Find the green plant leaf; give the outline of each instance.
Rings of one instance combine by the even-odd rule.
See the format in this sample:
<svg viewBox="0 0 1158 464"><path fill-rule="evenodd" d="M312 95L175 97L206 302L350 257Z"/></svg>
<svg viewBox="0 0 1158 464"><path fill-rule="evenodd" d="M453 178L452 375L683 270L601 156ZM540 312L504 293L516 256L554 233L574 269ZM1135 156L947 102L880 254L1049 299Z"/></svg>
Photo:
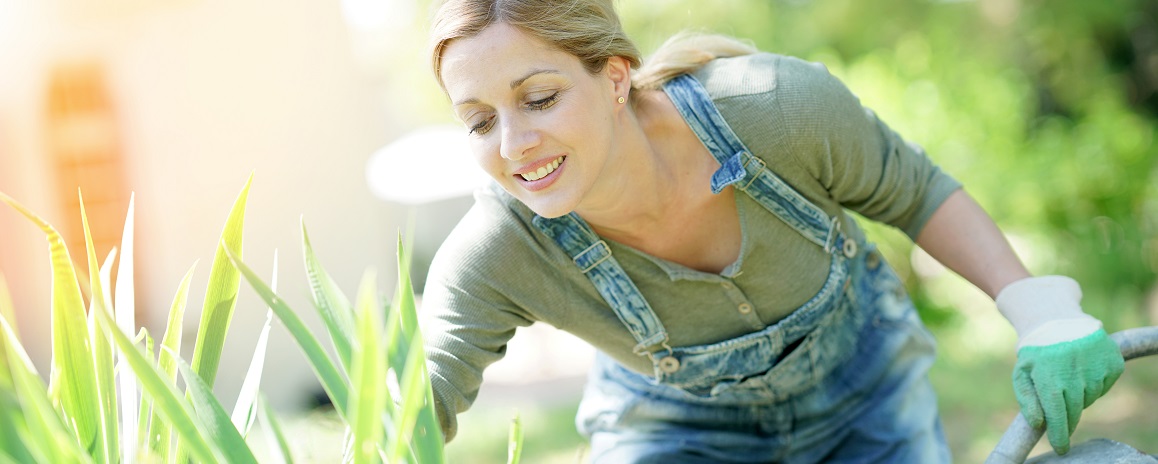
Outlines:
<svg viewBox="0 0 1158 464"><path fill-rule="evenodd" d="M266 431L271 450L271 455L275 460L274 462L289 464L293 464L292 454L282 429L266 399L263 395L259 393L259 405L258 410L264 425L263 429Z"/></svg>
<svg viewBox="0 0 1158 464"><path fill-rule="evenodd" d="M28 449L29 433L22 408L11 385L0 387L0 453L10 462L33 463L38 459L48 459L41 454ZM5 355L4 363L8 363Z"/></svg>
<svg viewBox="0 0 1158 464"><path fill-rule="evenodd" d="M114 299L114 316L120 330L125 333L132 333L136 330L135 311L134 264L134 231L135 193L130 196L121 242L121 255L118 265L116 288ZM120 447L123 451L121 458L121 464L133 464L136 459L140 420L137 381L130 368L120 368L117 373L117 383L121 398L121 436Z"/></svg>
<svg viewBox="0 0 1158 464"><path fill-rule="evenodd" d="M417 321L417 310L409 273L409 256L400 239L398 251L399 281L395 296L396 302L393 312L398 314L399 325L403 333L407 333L416 341L411 341L411 350L418 349L417 357L414 353L407 353L409 358L418 359L422 369L422 379L421 388L423 395L423 402L418 414L413 434L413 450L419 462L425 463L429 462L440 463L445 461L444 450L444 439L434 406L434 396L425 363L425 355L421 336ZM410 331L406 331L409 320Z"/></svg>
<svg viewBox="0 0 1158 464"><path fill-rule="evenodd" d="M161 413L162 420L166 420L177 434L184 448L190 451L194 457L202 462L225 462L225 454L217 443L208 439L211 435L204 424L194 418L194 414L189 403L184 400L178 389L163 377L163 373L122 333L116 327L110 316L104 313L97 313L96 318L102 329L109 334L120 352L136 374L145 392L153 398L153 408Z"/></svg>
<svg viewBox="0 0 1158 464"><path fill-rule="evenodd" d="M157 364L163 379L167 380L170 385L176 386L177 365L176 359L179 355L182 337L184 315L187 304L188 293L192 277L197 266L196 261L187 272L180 283L171 305L166 328L159 351ZM160 417L155 409L150 423L149 448L156 452L162 462L171 462L173 436L171 426ZM150 360L154 359L150 351Z"/></svg>
<svg viewBox="0 0 1158 464"><path fill-rule="evenodd" d="M21 403L17 410L22 412L22 417L28 433L20 438L28 452L39 462L92 462L92 458L75 438L74 433L69 431L54 408L43 384L24 348L16 337L15 332L5 317L0 316L0 343L5 349L16 399Z"/></svg>
<svg viewBox="0 0 1158 464"><path fill-rule="evenodd" d="M521 460L523 441L523 431L520 417L517 413L511 423L508 442L508 464L518 464Z"/></svg>
<svg viewBox="0 0 1158 464"><path fill-rule="evenodd" d="M15 307L6 280L2 272L0 272L0 317L6 318L13 326L14 332L16 328ZM6 372L0 372L0 376L8 373ZM0 361L1 364L7 361ZM14 334L17 336L20 334L16 333Z"/></svg>
<svg viewBox="0 0 1158 464"><path fill-rule="evenodd" d="M265 301L281 321L303 352L339 415L343 420L347 420L348 386L341 374L318 341L292 309L279 297L246 265L242 261L227 250L227 254L232 263L260 297Z"/></svg>
<svg viewBox="0 0 1158 464"><path fill-rule="evenodd" d="M177 358L179 368L188 390L193 399L194 410L207 429L210 439L219 444L228 463L257 464L256 459L220 403L214 395L211 387L207 384L181 359Z"/></svg>
<svg viewBox="0 0 1158 464"><path fill-rule="evenodd" d="M363 277L359 290L356 315L357 342L353 347L350 404L350 426L352 433L352 461L356 464L378 462L378 445L383 435L383 417L387 402L385 348L382 339L381 321L377 308L378 298L375 283L376 274L368 270Z"/></svg>
<svg viewBox="0 0 1158 464"><path fill-rule="evenodd" d="M314 304L325 324L342 367L346 371L350 370L351 354L351 341L354 337L353 330L353 314L349 301L330 276L321 265L314 252L303 219L301 228L307 275Z"/></svg>
<svg viewBox="0 0 1158 464"><path fill-rule="evenodd" d="M31 462L32 457L18 434L27 429L27 425L14 390L7 353L6 343L7 337L0 335L0 452L7 452L10 458L24 462ZM14 308L3 273L0 273L0 317L11 322L15 330ZM12 335L14 339L19 336L14 331Z"/></svg>
<svg viewBox="0 0 1158 464"><path fill-rule="evenodd" d="M242 256L242 236L246 203L253 176L251 174L231 210L222 233L211 269L192 360L192 368L210 387L214 384L226 335L233 315L240 283L240 278L235 268L229 265L227 251L238 257Z"/></svg>
<svg viewBox="0 0 1158 464"><path fill-rule="evenodd" d="M6 194L0 193L0 200L12 207L36 225L44 232L49 243L53 273L52 322L53 345L52 368L50 375L49 397L54 405L59 402L66 423L74 425L70 428L83 448L92 452L96 452L99 414L98 392L93 364L84 305L78 284L76 271L62 237L52 226Z"/></svg>
<svg viewBox="0 0 1158 464"><path fill-rule="evenodd" d="M131 449L138 450L143 455L147 456L151 455L152 448L149 443L149 439L152 425L150 418L152 414L152 402L148 395L141 394L139 402L137 425L137 432L136 443ZM155 359L154 354L154 339L145 328L141 327L137 339L143 339L143 348L146 359L151 362ZM131 366L122 364L122 369L126 368L131 370ZM133 377L134 383L137 382L135 375ZM121 363L125 363L123 359Z"/></svg>
<svg viewBox="0 0 1158 464"><path fill-rule="evenodd" d="M243 383L231 417L233 423L243 437L247 436L249 431L256 419L257 409L257 397L265 360L269 334L273 315L272 310L267 310L267 317L259 336L250 365ZM278 280L278 257L277 250L275 250L272 278L272 290L276 292Z"/></svg>
<svg viewBox="0 0 1158 464"><path fill-rule="evenodd" d="M14 306L3 273L0 273L0 316L11 322L14 330L14 338L19 336L15 333L16 323ZM0 389L12 389L11 376L4 344L0 342ZM0 443L3 443L4 437L0 435Z"/></svg>
<svg viewBox="0 0 1158 464"><path fill-rule="evenodd" d="M242 385L231 419L243 437L247 436L257 418L257 397L265 360L270 329L273 316L272 311L267 311L266 321L261 331L250 366Z"/></svg>
<svg viewBox="0 0 1158 464"><path fill-rule="evenodd" d="M118 251L114 248L109 253L98 272L93 274L98 280L91 283L101 291L92 293L93 299L90 303L89 321L90 337L93 343L93 363L97 381L101 423L99 436L102 440L98 460L102 459L106 462L111 462L119 459L118 440L117 405L114 381L114 353L111 343L105 334L101 333L93 318L96 311L108 311L112 265ZM87 245L90 252L90 259L94 256L90 233L84 208L82 203L81 211ZM98 298L102 299L100 303L96 302Z"/></svg>
<svg viewBox="0 0 1158 464"><path fill-rule="evenodd" d="M401 396L401 404L394 417L394 430L396 435L389 437L386 452L387 458L386 462L401 462L405 453L409 450L415 424L418 418L420 411L424 405L424 394L423 383L429 383L425 366L420 338L416 337L412 341L412 345L409 350L409 358L401 376L399 388ZM423 463L440 461L427 461L417 458L417 462Z"/></svg>

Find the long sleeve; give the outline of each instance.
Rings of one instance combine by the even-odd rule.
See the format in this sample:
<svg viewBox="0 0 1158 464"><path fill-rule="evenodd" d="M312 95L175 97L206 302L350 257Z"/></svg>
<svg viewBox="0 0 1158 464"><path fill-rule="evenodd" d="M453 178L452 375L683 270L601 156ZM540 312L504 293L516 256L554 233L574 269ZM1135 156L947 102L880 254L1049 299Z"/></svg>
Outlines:
<svg viewBox="0 0 1158 464"><path fill-rule="evenodd" d="M477 241L474 235L480 230L475 220L480 218L478 214L468 215L439 251L432 265L423 295L422 316L427 358L437 410L446 440L451 440L457 432L456 415L467 410L476 398L482 382L484 368L504 357L507 343L514 334L517 327L530 325L533 321L504 295L488 283L488 279L511 274L506 267L526 264L494 258L493 248L502 243Z"/></svg>
<svg viewBox="0 0 1158 464"><path fill-rule="evenodd" d="M928 158L922 148L903 139L876 116L872 111L861 106L859 99L822 66L782 57L778 69L780 86L778 103L790 122L787 126L792 153L818 180L838 203L871 219L897 226L914 240L934 211L960 184L944 173Z"/></svg>

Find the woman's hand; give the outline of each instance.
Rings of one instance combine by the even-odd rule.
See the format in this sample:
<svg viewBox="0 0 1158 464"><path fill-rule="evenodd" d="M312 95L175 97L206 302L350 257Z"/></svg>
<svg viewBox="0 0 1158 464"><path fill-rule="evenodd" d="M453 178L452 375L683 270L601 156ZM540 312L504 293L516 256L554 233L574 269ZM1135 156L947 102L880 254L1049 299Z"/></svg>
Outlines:
<svg viewBox="0 0 1158 464"><path fill-rule="evenodd" d="M1073 279L1059 276L1031 277L990 217L961 189L949 196L933 214L916 241L926 252L994 298L1000 311L1011 323L1018 335L1018 360L1013 375L1015 395L1026 419L1036 428L1044 423L1049 441L1059 455L1068 452L1069 440L1083 409L1106 392L1122 373L1124 362L1116 344L1106 336L1100 321L1082 312L1080 307L1081 289Z"/></svg>
<svg viewBox="0 0 1158 464"><path fill-rule="evenodd" d="M1124 360L1117 345L1108 336L1097 319L1083 313L1080 308L1081 290L1076 281L1062 276L1024 278L1011 284L1000 292L996 300L998 308L1011 322L1019 336L1018 360L1013 373L1014 392L1023 415L1035 429L1045 425L1048 440L1059 455L1069 451L1069 436L1074 432L1083 410L1107 392L1124 370Z"/></svg>

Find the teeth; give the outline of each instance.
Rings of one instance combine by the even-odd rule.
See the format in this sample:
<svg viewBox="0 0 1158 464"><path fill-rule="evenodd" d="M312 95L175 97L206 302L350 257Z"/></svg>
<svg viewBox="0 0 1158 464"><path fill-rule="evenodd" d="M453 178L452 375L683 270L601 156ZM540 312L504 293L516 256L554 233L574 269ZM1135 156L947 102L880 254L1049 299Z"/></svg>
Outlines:
<svg viewBox="0 0 1158 464"><path fill-rule="evenodd" d="M561 163L564 157L561 156L552 162L540 168L534 172L519 175L528 181L533 181L541 179L555 170Z"/></svg>

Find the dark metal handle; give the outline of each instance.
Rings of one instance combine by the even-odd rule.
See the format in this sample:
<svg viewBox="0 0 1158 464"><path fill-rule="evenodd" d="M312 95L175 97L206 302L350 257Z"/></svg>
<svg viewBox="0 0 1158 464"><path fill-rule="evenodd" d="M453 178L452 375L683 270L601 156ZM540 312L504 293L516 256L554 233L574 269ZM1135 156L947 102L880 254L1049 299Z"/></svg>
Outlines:
<svg viewBox="0 0 1158 464"><path fill-rule="evenodd" d="M997 446L987 459L986 464L1023 464L1031 450L1041 438L1044 433L1044 426L1039 429L1032 428L1021 414L1018 414L1006 431ZM1158 326L1129 329L1114 333L1110 336L1119 346L1123 356L1126 360L1158 354Z"/></svg>

